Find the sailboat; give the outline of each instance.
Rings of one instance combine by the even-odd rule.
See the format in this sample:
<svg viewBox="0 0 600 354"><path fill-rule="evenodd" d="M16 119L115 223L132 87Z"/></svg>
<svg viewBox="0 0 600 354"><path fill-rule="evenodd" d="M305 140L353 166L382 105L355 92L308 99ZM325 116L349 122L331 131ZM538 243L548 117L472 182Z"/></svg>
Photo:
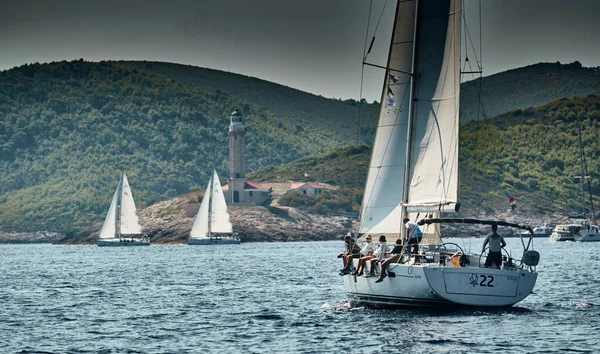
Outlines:
<svg viewBox="0 0 600 354"><path fill-rule="evenodd" d="M533 250L533 238L520 238L524 253L518 261L506 256L501 269L483 268L483 254L467 254L458 244L442 242L439 224L448 223L481 224L514 227L532 232L530 227L495 220L453 219L442 218L446 213L458 211L458 153L461 26L461 0L396 1L396 13L382 93L381 107L361 209L358 233L360 237L366 235L402 238L406 252L397 263L388 264L387 277L379 281L374 277L365 277L354 274L344 275L344 288L352 304L380 307L412 306L435 307L477 306L490 307L512 306L532 293L537 277L536 266L539 261L539 253ZM406 231L402 221L406 217L417 223L423 235L418 252L410 252L405 240ZM449 261L453 255L460 255L458 262Z"/></svg>
<svg viewBox="0 0 600 354"><path fill-rule="evenodd" d="M581 206L582 210L580 214L570 215L569 218L572 222L565 224L556 225L550 236L550 241L569 241L592 242L596 242L600 241L600 227L596 223L594 215L594 209L591 194L591 190L589 190L592 215L592 220L589 220L586 214L585 191L585 184L587 168L583 148L583 144L581 136L581 124L578 125L581 171L581 175L576 177L581 179ZM589 179L588 181L588 190L589 188Z"/></svg>
<svg viewBox="0 0 600 354"><path fill-rule="evenodd" d="M97 246L146 246L150 245L150 241L148 237L142 234L142 228L140 224L131 189L126 175L123 171L122 177L115 191L110 207L99 235Z"/></svg>
<svg viewBox="0 0 600 354"><path fill-rule="evenodd" d="M190 233L188 240L189 245L229 244L238 244L242 241L234 234L221 184L216 171L214 169L212 178L210 179Z"/></svg>

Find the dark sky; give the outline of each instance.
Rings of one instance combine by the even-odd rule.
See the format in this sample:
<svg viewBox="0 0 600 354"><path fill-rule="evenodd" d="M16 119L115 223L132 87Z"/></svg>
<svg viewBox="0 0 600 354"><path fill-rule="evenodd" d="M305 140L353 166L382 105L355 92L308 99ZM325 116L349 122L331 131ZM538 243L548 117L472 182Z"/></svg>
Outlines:
<svg viewBox="0 0 600 354"><path fill-rule="evenodd" d="M0 0L0 71L28 63L80 59L92 61L107 60L144 60L173 62L217 69L257 77L327 97L340 98L358 98L360 94L361 63L370 4L370 0L174 0L159 2L132 0ZM578 60L585 66L600 66L600 0L483 0L482 5L482 46L484 75L540 62L571 62ZM370 62L384 65L393 11L382 16ZM383 75L380 70L366 68L363 96L369 100L379 99ZM465 0L465 11L469 30L479 53L479 0ZM384 7L393 10L393 1L374 0L369 34L373 32Z"/></svg>

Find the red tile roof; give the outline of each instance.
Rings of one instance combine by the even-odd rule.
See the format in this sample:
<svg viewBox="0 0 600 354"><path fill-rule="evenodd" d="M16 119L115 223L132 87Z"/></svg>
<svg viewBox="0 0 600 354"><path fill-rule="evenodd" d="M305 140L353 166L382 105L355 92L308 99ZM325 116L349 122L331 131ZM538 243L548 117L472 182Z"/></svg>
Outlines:
<svg viewBox="0 0 600 354"><path fill-rule="evenodd" d="M252 189L253 190L262 190L266 191L268 190L257 183L249 181L246 181L244 188L246 190ZM222 190L226 191L227 189L228 191L228 184L226 184L222 186Z"/></svg>
<svg viewBox="0 0 600 354"><path fill-rule="evenodd" d="M244 189L253 189L266 190L265 188L258 184L254 182L248 181L247 180Z"/></svg>

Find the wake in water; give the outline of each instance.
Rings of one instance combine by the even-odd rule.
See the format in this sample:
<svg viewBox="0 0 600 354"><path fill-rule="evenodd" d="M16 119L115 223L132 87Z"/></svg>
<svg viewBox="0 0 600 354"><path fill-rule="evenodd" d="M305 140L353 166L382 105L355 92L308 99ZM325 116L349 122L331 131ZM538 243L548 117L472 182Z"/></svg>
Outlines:
<svg viewBox="0 0 600 354"><path fill-rule="evenodd" d="M321 308L326 309L330 309L334 311L344 312L346 311L363 310L366 308L362 306L357 307L353 307L350 300L343 300L338 304L332 305L327 303L322 305Z"/></svg>

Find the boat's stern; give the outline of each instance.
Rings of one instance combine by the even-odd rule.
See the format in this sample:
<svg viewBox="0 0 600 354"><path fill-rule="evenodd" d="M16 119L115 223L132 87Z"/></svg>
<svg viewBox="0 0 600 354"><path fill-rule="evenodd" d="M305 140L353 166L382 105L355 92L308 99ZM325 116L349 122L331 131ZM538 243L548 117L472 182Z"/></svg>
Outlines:
<svg viewBox="0 0 600 354"><path fill-rule="evenodd" d="M432 290L440 297L457 304L473 306L510 306L522 300L530 294L537 280L537 273L522 269L512 270L506 270L468 267L464 268L428 267L423 270L427 280Z"/></svg>

